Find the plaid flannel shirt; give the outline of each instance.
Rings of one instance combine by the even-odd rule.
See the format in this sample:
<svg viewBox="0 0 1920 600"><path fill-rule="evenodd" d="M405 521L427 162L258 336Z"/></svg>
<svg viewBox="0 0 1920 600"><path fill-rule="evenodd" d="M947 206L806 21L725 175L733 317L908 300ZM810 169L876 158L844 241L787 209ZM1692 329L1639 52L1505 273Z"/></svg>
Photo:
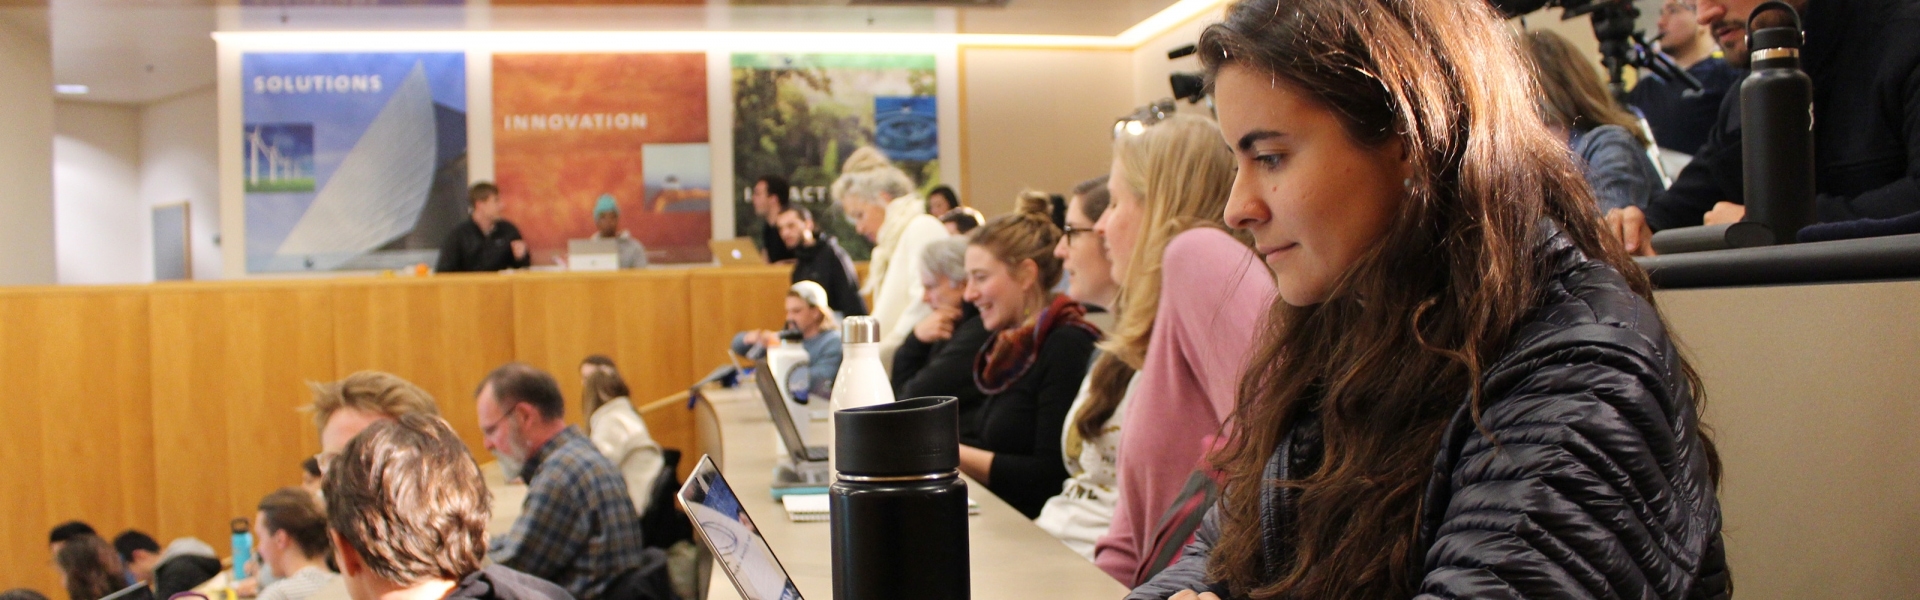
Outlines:
<svg viewBox="0 0 1920 600"><path fill-rule="evenodd" d="M521 471L530 488L522 512L507 535L493 539L489 553L494 562L554 583L582 600L598 600L620 576L642 565L643 542L640 522L620 472L577 428L570 425L531 456Z"/></svg>

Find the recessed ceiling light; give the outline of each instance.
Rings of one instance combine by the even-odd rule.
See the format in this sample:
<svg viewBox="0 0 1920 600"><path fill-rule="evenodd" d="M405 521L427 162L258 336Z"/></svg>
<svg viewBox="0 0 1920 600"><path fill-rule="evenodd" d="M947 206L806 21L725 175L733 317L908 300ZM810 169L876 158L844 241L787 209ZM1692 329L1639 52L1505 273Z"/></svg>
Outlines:
<svg viewBox="0 0 1920 600"><path fill-rule="evenodd" d="M83 95L89 93L89 87L81 84L56 84L53 89L57 94L70 95Z"/></svg>

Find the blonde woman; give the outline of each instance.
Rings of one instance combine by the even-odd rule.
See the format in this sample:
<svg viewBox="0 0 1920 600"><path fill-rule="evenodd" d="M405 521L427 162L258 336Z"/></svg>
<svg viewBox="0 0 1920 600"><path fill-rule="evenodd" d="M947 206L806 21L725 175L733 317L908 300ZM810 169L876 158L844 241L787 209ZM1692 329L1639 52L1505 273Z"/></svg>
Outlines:
<svg viewBox="0 0 1920 600"><path fill-rule="evenodd" d="M620 469L637 514L644 514L652 495L651 490L665 463L661 448L651 437L649 430L631 402L629 388L611 361L604 356L594 355L583 361L584 387L582 393L583 413L589 417L586 432L599 452Z"/></svg>
<svg viewBox="0 0 1920 600"><path fill-rule="evenodd" d="M1259 322L1276 293L1273 277L1244 239L1228 233L1221 221L1235 171L1232 155L1212 120L1178 115L1137 135L1117 139L1109 186L1111 205L1094 228L1104 237L1113 260L1113 276L1122 286L1116 328L1102 345L1103 357L1094 368L1089 400L1075 419L1082 436L1101 435L1100 423L1125 418L1125 435L1119 442L1118 472L1119 496L1108 533L1095 546L1095 562L1121 582L1134 586L1171 562L1198 524L1212 482L1205 477L1202 460L1236 406L1236 389ZM1118 406L1132 384L1133 398L1122 415Z"/></svg>
<svg viewBox="0 0 1920 600"><path fill-rule="evenodd" d="M842 174L831 187L832 195L860 234L875 243L869 263L869 274L863 292L871 295L872 316L878 319L882 328L881 352L883 364L891 364L891 356L917 323L931 312L922 299L924 291L920 278L922 255L927 244L949 236L940 221L926 213L925 203L915 195L913 181L874 147L862 147L849 156L842 167Z"/></svg>

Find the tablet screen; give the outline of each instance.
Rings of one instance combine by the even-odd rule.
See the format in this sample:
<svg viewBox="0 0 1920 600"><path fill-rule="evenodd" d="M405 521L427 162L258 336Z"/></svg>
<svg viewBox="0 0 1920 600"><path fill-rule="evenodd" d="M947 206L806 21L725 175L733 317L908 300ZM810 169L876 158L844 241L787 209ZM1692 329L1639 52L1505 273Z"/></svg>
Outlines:
<svg viewBox="0 0 1920 600"><path fill-rule="evenodd" d="M696 531L733 582L744 600L800 600L799 592L731 488L709 457L703 456L679 492L678 501L691 520Z"/></svg>

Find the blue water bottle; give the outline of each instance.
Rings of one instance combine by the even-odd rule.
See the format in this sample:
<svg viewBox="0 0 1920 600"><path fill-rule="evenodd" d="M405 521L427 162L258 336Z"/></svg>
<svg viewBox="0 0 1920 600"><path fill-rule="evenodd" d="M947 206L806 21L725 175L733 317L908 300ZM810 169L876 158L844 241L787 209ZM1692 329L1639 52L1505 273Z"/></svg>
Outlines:
<svg viewBox="0 0 1920 600"><path fill-rule="evenodd" d="M236 518L231 521L233 569L232 580L238 581L246 578L245 565L252 560L253 539L250 529L250 522L243 518Z"/></svg>

